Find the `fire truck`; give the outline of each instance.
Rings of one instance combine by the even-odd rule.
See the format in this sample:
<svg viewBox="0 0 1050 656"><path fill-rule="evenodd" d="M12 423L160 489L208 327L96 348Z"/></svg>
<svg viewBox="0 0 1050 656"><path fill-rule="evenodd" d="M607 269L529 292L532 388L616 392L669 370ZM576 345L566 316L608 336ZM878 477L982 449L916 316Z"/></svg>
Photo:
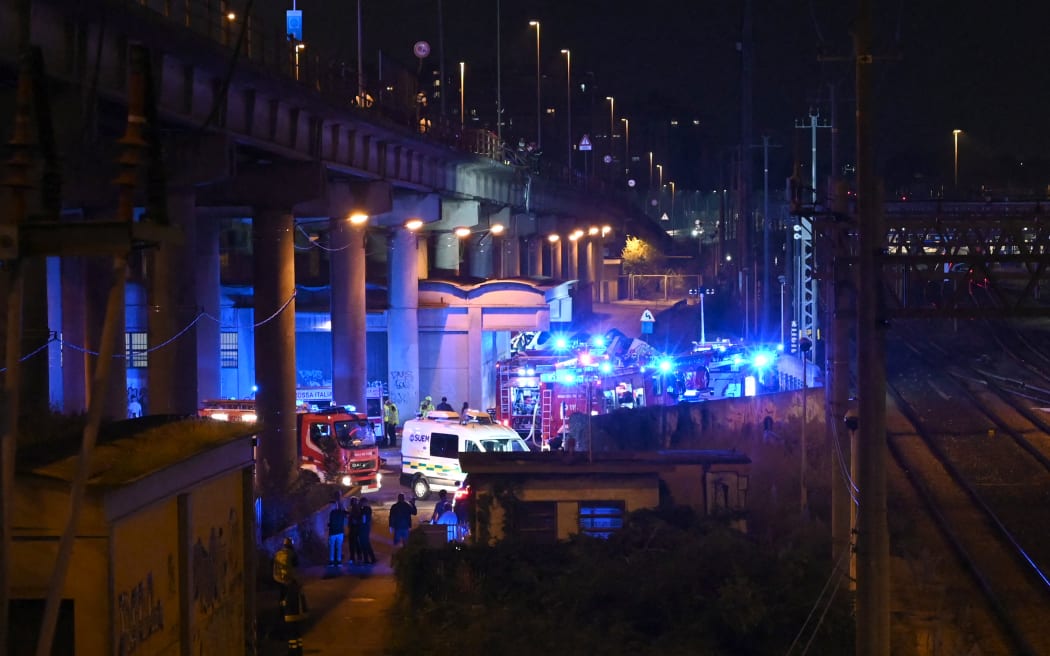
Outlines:
<svg viewBox="0 0 1050 656"><path fill-rule="evenodd" d="M674 380L666 366L662 371L660 362L643 364L615 365L607 358L594 358L586 354L577 356L519 355L496 362L497 394L496 420L514 429L524 438L537 445L568 432L570 416L606 414L618 409L677 403L677 398L668 382Z"/></svg>
<svg viewBox="0 0 1050 656"><path fill-rule="evenodd" d="M365 413L354 412L343 406L330 406L323 408L308 410L302 407L297 411L297 448L300 469L323 483L341 485L345 487L360 486L362 492L376 492L381 486L380 457L372 424ZM253 423L257 421L255 400L209 400L204 403L198 415L220 421L240 421Z"/></svg>

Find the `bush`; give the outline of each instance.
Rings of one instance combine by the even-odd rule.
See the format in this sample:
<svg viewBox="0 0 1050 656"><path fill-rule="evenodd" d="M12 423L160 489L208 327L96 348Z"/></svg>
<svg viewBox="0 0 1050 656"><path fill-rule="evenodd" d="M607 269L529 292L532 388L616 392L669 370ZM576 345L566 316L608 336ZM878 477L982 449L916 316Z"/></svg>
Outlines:
<svg viewBox="0 0 1050 656"><path fill-rule="evenodd" d="M782 549L763 544L710 520L698 518L689 509L675 508L664 511L642 511L631 515L625 528L605 541L581 536L554 545L528 545L505 540L489 548L451 544L440 549L427 549L419 534L395 557L399 593L393 654L444 653L498 653L507 655L547 653L660 654L782 654L803 625L819 595L831 564L809 543ZM811 644L815 653L845 653L853 649L849 598L841 587Z"/></svg>

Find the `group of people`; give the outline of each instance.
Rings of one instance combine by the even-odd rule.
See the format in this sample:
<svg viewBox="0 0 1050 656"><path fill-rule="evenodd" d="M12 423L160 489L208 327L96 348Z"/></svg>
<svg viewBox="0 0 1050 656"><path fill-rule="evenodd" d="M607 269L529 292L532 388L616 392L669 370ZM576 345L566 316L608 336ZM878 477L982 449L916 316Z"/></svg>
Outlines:
<svg viewBox="0 0 1050 656"><path fill-rule="evenodd" d="M433 399L430 395L426 395L420 404L418 416L425 418L430 411L439 411L454 412L455 410L444 395L439 403L436 407L433 403ZM464 402L459 412L462 416L468 410L469 406L468 402Z"/></svg>
<svg viewBox="0 0 1050 656"><path fill-rule="evenodd" d="M373 521L373 511L367 498L350 497L348 509L343 509L342 499L335 501L328 517L329 545L329 567L338 567L343 564L345 543L348 563L370 565L377 562L371 542L371 532Z"/></svg>

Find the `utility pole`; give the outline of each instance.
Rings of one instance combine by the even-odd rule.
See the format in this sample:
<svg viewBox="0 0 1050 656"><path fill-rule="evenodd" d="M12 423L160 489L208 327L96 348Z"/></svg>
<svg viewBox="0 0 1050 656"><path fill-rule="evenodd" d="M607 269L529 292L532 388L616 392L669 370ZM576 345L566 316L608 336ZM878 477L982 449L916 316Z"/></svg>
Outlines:
<svg viewBox="0 0 1050 656"><path fill-rule="evenodd" d="M857 578L856 613L857 623L855 652L857 656L890 656L889 592L889 544L886 513L886 473L885 328L885 314L881 293L881 252L885 235L882 223L874 161L871 81L871 0L859 0L855 34L857 166L858 189L857 202L859 229L858 370L864 374L859 377L859 435L855 478L858 487L856 564Z"/></svg>
<svg viewBox="0 0 1050 656"><path fill-rule="evenodd" d="M818 202L817 191L817 129L824 128L832 128L831 124L826 121L821 121L819 111L815 109L811 109L808 123L796 119L795 127L799 129L807 129L811 130L811 180L812 190L811 201L815 206Z"/></svg>
<svg viewBox="0 0 1050 656"><path fill-rule="evenodd" d="M737 206L739 214L737 218L737 243L738 271L750 267L753 272L757 269L751 261L752 255L753 222L751 217L749 197L752 184L752 172L750 150L752 142L753 101L753 21L752 0L744 0L741 35L741 137L737 163ZM738 284L742 287L748 285L746 277L738 277ZM737 292L744 292L743 287Z"/></svg>

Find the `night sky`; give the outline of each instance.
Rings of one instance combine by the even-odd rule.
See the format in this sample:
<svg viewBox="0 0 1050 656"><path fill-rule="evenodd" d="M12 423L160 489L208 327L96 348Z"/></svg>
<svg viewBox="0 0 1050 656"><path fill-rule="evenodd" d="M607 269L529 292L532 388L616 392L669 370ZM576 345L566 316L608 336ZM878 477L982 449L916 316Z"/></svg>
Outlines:
<svg viewBox="0 0 1050 656"><path fill-rule="evenodd" d="M997 3L898 0L893 3L873 3L874 24L877 157L883 174L893 178L951 179L953 162L953 128L965 131L959 141L961 178L1039 162L1050 146L1046 123L1050 65L1049 12L1040 3L1014 0ZM608 125L606 96L616 97L615 114L632 120L632 151L666 148L647 133L651 124L699 119L695 149L712 162L728 161L727 151L740 140L741 59L739 49L744 2L660 0L630 3L613 0L501 0L503 108L516 122L503 136L535 131L535 33L528 20L540 20L544 104L562 108L565 98L565 48L571 49L574 84L589 79L597 88L594 115ZM797 2L753 0L753 144L767 134L776 148L769 155L778 181L789 174L792 156L808 161L810 132L795 128L815 108L829 120L833 87L840 127L839 160L853 162L854 82L850 31L857 3L816 0ZM467 62L466 101L488 125L495 122L496 0L444 0L446 76L458 79L458 61ZM366 71L379 52L414 69L413 43L428 40L433 50L426 64L438 66L438 0L362 0ZM355 1L302 0L305 42L354 64L356 48ZM257 0L256 15L279 24L290 3ZM679 176L698 187L713 184L713 167L684 170ZM458 86L451 86L446 102L458 110ZM830 130L820 130L819 149L827 150ZM574 116L585 111L575 100Z"/></svg>

